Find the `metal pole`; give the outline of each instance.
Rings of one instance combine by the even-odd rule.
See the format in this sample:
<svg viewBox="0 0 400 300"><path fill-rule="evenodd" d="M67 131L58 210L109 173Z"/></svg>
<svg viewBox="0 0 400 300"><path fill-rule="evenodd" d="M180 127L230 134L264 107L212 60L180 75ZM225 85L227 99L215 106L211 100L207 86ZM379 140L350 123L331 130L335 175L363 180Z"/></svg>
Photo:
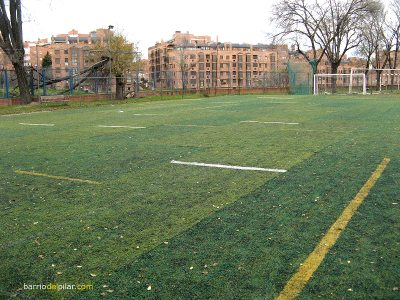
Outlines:
<svg viewBox="0 0 400 300"><path fill-rule="evenodd" d="M8 75L8 71L6 68L4 71L5 88L5 94L6 98L9 98L9 84Z"/></svg>
<svg viewBox="0 0 400 300"><path fill-rule="evenodd" d="M108 28L108 41L109 59L109 83L110 101L112 98L112 61L111 44L111 31L114 27L113 25L109 25Z"/></svg>
<svg viewBox="0 0 400 300"><path fill-rule="evenodd" d="M38 76L37 81L37 90L38 92L37 92L39 96L39 88L40 83L39 72L39 64L38 60L39 62L38 48L38 44L36 44L36 70L37 72L36 73L38 74L37 78Z"/></svg>
<svg viewBox="0 0 400 300"><path fill-rule="evenodd" d="M47 93L46 88L46 69L44 68L42 68L42 74L43 90L43 96L46 96L46 91Z"/></svg>

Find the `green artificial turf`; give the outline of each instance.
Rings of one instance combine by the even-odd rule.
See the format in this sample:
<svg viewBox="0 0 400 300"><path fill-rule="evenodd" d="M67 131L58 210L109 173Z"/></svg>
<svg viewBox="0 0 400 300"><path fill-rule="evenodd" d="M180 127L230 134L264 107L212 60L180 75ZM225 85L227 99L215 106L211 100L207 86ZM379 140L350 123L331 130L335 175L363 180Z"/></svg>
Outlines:
<svg viewBox="0 0 400 300"><path fill-rule="evenodd" d="M96 299L103 297L118 299L269 299L276 296L384 157L392 158L389 166L301 294L300 299L327 298L369 298L393 299L399 296L399 204L399 194L400 104L397 96L257 96L253 95L111 104L18 115L0 116L0 297L16 297L30 299ZM287 169L288 173L272 173L174 165L171 160L269 168ZM23 290L24 284L66 283L73 284L94 284L92 291L57 291ZM96 185L14 173L17 169L52 175L98 181L101 185ZM279 122L295 122L299 125L246 123L240 121ZM142 129L97 127L100 126L147 127ZM26 126L19 123L50 124L55 126Z"/></svg>

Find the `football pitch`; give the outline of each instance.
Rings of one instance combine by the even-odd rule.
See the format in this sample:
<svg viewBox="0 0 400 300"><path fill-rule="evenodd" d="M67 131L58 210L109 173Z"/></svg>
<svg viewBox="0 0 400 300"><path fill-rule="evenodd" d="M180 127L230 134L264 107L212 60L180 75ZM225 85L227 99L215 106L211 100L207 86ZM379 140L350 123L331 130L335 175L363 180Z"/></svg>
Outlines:
<svg viewBox="0 0 400 300"><path fill-rule="evenodd" d="M0 115L0 298L37 299L222 299L317 299L394 299L400 297L400 96L337 96L243 95L109 105L94 107Z"/></svg>

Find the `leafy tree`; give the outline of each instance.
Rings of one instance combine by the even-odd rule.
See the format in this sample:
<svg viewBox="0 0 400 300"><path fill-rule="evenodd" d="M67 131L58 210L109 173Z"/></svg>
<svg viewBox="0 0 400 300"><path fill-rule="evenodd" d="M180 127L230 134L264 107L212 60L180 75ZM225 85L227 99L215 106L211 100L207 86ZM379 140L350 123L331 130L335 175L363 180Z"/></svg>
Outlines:
<svg viewBox="0 0 400 300"><path fill-rule="evenodd" d="M100 56L106 56L111 57L110 64L111 62L111 74L115 77L116 83L116 99L123 99L124 97L126 81L126 77L129 73L135 67L134 62L137 56L137 49L134 44L129 42L121 33L116 33L109 39L109 43L101 45L99 42L94 49L94 55L96 58L96 60L100 60ZM109 74L110 70L110 65L106 65L103 72Z"/></svg>
<svg viewBox="0 0 400 300"><path fill-rule="evenodd" d="M51 55L47 50L47 52L42 61L42 67L44 68L48 68L52 66L52 59Z"/></svg>

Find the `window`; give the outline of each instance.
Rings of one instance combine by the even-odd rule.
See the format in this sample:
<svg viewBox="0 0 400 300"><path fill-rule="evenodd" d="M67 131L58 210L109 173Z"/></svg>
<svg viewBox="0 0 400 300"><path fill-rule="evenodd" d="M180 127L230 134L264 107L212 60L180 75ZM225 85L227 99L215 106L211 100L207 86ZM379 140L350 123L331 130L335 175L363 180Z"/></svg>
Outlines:
<svg viewBox="0 0 400 300"><path fill-rule="evenodd" d="M60 58L55 58L55 64L59 65L60 63Z"/></svg>
<svg viewBox="0 0 400 300"><path fill-rule="evenodd" d="M220 55L220 59L222 60L223 59L223 55Z"/></svg>
<svg viewBox="0 0 400 300"><path fill-rule="evenodd" d="M226 60L229 60L230 58L230 56L228 54L226 57Z"/></svg>
<svg viewBox="0 0 400 300"><path fill-rule="evenodd" d="M208 67L210 67L210 63L206 63L206 67L210 68Z"/></svg>
<svg viewBox="0 0 400 300"><path fill-rule="evenodd" d="M191 60L195 59L196 56L193 54L191 54L190 57L190 59L193 59Z"/></svg>
<svg viewBox="0 0 400 300"><path fill-rule="evenodd" d="M64 62L68 64L68 58L65 58Z"/></svg>
<svg viewBox="0 0 400 300"><path fill-rule="evenodd" d="M68 49L65 49L64 52L65 55L68 55L69 52Z"/></svg>
<svg viewBox="0 0 400 300"><path fill-rule="evenodd" d="M232 59L236 59L236 55L232 55Z"/></svg>
<svg viewBox="0 0 400 300"><path fill-rule="evenodd" d="M234 68L236 68L236 63L233 63L232 66Z"/></svg>
<svg viewBox="0 0 400 300"><path fill-rule="evenodd" d="M55 56L59 56L60 54L60 50L55 50L54 52Z"/></svg>

